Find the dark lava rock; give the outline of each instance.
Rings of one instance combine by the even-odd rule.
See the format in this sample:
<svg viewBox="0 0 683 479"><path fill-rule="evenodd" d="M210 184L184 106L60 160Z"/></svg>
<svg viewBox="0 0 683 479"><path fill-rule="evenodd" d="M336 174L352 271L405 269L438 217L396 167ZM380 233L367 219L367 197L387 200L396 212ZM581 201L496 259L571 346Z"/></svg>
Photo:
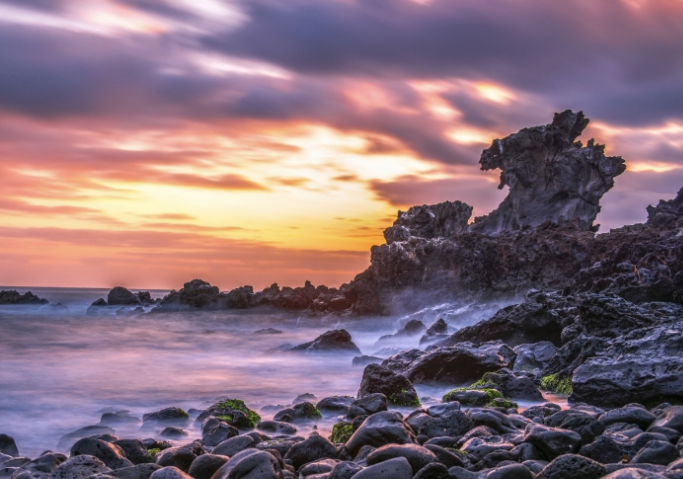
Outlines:
<svg viewBox="0 0 683 479"><path fill-rule="evenodd" d="M306 440L297 443L291 446L283 458L292 461L292 465L297 469L304 464L326 458L336 458L338 453L334 445L329 441L314 431Z"/></svg>
<svg viewBox="0 0 683 479"><path fill-rule="evenodd" d="M324 415L333 415L346 414L350 406L356 400L350 396L334 396L330 397L324 398L316 404L317 409Z"/></svg>
<svg viewBox="0 0 683 479"><path fill-rule="evenodd" d="M131 415L129 410L120 410L120 411L104 413L101 417L100 424L107 425L135 424L142 422L139 418Z"/></svg>
<svg viewBox="0 0 683 479"><path fill-rule="evenodd" d="M485 479L533 479L533 475L529 469L525 465L519 464L509 464L496 468L486 474Z"/></svg>
<svg viewBox="0 0 683 479"><path fill-rule="evenodd" d="M170 407L162 410L146 414L143 415L143 423L174 423L185 424L189 419L188 414L182 409L175 407Z"/></svg>
<svg viewBox="0 0 683 479"><path fill-rule="evenodd" d="M683 354L683 321L678 323L635 330L628 334L613 339L601 355L589 359L575 369L572 381L573 393L570 399L574 401L607 406L620 406L631 402L647 403L671 399L678 400L683 399L683 363L680 359Z"/></svg>
<svg viewBox="0 0 683 479"><path fill-rule="evenodd" d="M432 383L440 383L461 384L478 380L484 373L498 370L508 365L508 359L503 355L510 351L514 360L514 351L502 344L483 344L477 347L470 343L462 343L452 347L436 348L422 353L410 362L403 365L399 364L392 357L385 360L382 365L401 373L409 379L413 384Z"/></svg>
<svg viewBox="0 0 683 479"><path fill-rule="evenodd" d="M171 447L160 452L156 457L156 463L163 467L173 466L185 472L187 472L193 461L206 452L202 447L201 444L196 443L193 443L178 447Z"/></svg>
<svg viewBox="0 0 683 479"><path fill-rule="evenodd" d="M522 399L538 401L542 401L543 397L537 385L529 377L522 374L514 373L507 368L503 368L495 372L489 372L483 375L482 381L490 385L489 387L493 388L499 391L506 397L517 399Z"/></svg>
<svg viewBox="0 0 683 479"><path fill-rule="evenodd" d="M160 437L164 437L170 439L178 440L184 437L188 436L188 433L184 430L180 428L172 426L168 426L163 428L159 434Z"/></svg>
<svg viewBox="0 0 683 479"><path fill-rule="evenodd" d="M444 396L443 401L448 402L455 401L465 406L485 406L490 400L489 394L485 391L476 389L471 389L459 388L448 393Z"/></svg>
<svg viewBox="0 0 683 479"><path fill-rule="evenodd" d="M256 444L253 438L248 435L241 435L225 440L212 449L212 454L232 457L236 454L246 449L254 448Z"/></svg>
<svg viewBox="0 0 683 479"><path fill-rule="evenodd" d="M653 426L666 427L676 430L683 435L683 406L671 406L663 409L653 424Z"/></svg>
<svg viewBox="0 0 683 479"><path fill-rule="evenodd" d="M194 479L210 479L212 475L226 463L231 459L227 456L212 454L203 454L195 459L192 463L187 473Z"/></svg>
<svg viewBox="0 0 683 479"><path fill-rule="evenodd" d="M581 442L581 437L577 432L544 426L536 423L532 423L527 426L524 432L524 441L531 443L542 453L544 457L550 460L564 454L575 453L578 449Z"/></svg>
<svg viewBox="0 0 683 479"><path fill-rule="evenodd" d="M119 447L123 452L126 458L130 460L135 465L154 462L147 449L139 439L121 439L113 442L114 445Z"/></svg>
<svg viewBox="0 0 683 479"><path fill-rule="evenodd" d="M598 437L592 442L581 447L578 453L582 456L587 457L603 464L616 463L621 463L623 456L623 450L621 446L606 434Z"/></svg>
<svg viewBox="0 0 683 479"><path fill-rule="evenodd" d="M261 418L256 412L248 408L242 400L226 398L219 401L198 415L197 421L202 421L210 416L213 416L226 422L234 427L242 429L253 429L260 422Z"/></svg>
<svg viewBox="0 0 683 479"><path fill-rule="evenodd" d="M185 472L176 467L172 466L167 466L157 470L153 472L149 479L191 479L191 477Z"/></svg>
<svg viewBox="0 0 683 479"><path fill-rule="evenodd" d="M350 419L361 416L365 416L374 414L378 412L387 411L388 407L387 406L388 402L386 396L380 393L374 393L354 401L352 403L348 410L347 416Z"/></svg>
<svg viewBox="0 0 683 479"><path fill-rule="evenodd" d="M621 408L614 409L606 412L599 417L599 420L606 426L616 423L625 423L634 424L642 429L646 429L655 421L656 417L643 407L626 406Z"/></svg>
<svg viewBox="0 0 683 479"><path fill-rule="evenodd" d="M258 335L265 335L278 334L282 334L282 331L272 328L268 328L264 329L261 329L254 332L253 334Z"/></svg>
<svg viewBox="0 0 683 479"><path fill-rule="evenodd" d="M638 463L652 464L667 465L680 457L677 448L668 441L660 441L654 440L646 443L644 447L635 455L631 461L632 464L640 464Z"/></svg>
<svg viewBox="0 0 683 479"><path fill-rule="evenodd" d="M368 465L373 465L398 457L403 457L407 459L413 471L417 472L428 464L433 462L437 462L437 457L427 448L415 444L393 445L394 444L380 447L369 454L366 460Z"/></svg>
<svg viewBox="0 0 683 479"><path fill-rule="evenodd" d="M81 439L72 446L70 452L71 458L82 455L93 456L99 459L108 467L112 469L119 469L133 466L133 463L125 457L125 452L119 447L114 444L90 437Z"/></svg>
<svg viewBox="0 0 683 479"><path fill-rule="evenodd" d="M413 479L413 471L408 461L402 457L397 457L366 468L352 477L355 479Z"/></svg>
<svg viewBox="0 0 683 479"><path fill-rule="evenodd" d="M504 230L511 231L518 230L526 226L537 226L547 220L558 222L564 219L577 218L581 227L586 230L591 230L593 222L600 210L599 200L614 184L614 178L624 172L626 168L622 157L604 157L604 146L594 144L592 140L584 147L575 141L590 121L581 112L575 113L568 110L554 115L552 124L524 129L501 140L496 139L490 148L483 151L480 162L483 170L501 169L501 179L499 187L509 186L509 194L499 207L487 216L475 219L472 230L493 234Z"/></svg>
<svg viewBox="0 0 683 479"><path fill-rule="evenodd" d="M121 286L117 286L112 288L108 294L107 301L109 305L137 305L141 303L136 295L127 289Z"/></svg>
<svg viewBox="0 0 683 479"><path fill-rule="evenodd" d="M279 412L274 416L274 421L293 422L303 422L314 421L322 419L322 415L315 405L309 402L303 402L295 405L291 408L286 409Z"/></svg>
<svg viewBox="0 0 683 479"><path fill-rule="evenodd" d="M459 201L452 202L448 201L435 205L427 206L427 205L411 207L407 212L399 211L398 217L393 226L384 230L384 236L389 246L393 243L406 241L413 237L427 238L444 237L451 237L467 232L468 222L472 212L472 207Z"/></svg>
<svg viewBox="0 0 683 479"><path fill-rule="evenodd" d="M16 443L13 437L6 434L0 434L0 453L15 457L19 456L18 447L17 449Z"/></svg>
<svg viewBox="0 0 683 479"><path fill-rule="evenodd" d="M337 463L330 473L328 479L350 479L357 473L363 469L361 466L349 461L343 461L338 463Z"/></svg>
<svg viewBox="0 0 683 479"><path fill-rule="evenodd" d="M341 352L359 354L360 350L353 342L350 334L345 330L336 330L328 331L309 343L305 343L292 348L291 351L306 352Z"/></svg>
<svg viewBox="0 0 683 479"><path fill-rule="evenodd" d="M401 406L409 406L418 407L420 404L417 394L411 382L404 376L378 364L370 364L364 370L360 386L357 395L359 399L375 393L380 393L386 396L390 405Z"/></svg>
<svg viewBox="0 0 683 479"><path fill-rule="evenodd" d="M517 356L514 363L513 371L517 372L528 371L535 371L542 370L546 367L557 351L557 347L549 341L541 341L537 343L525 344L520 344L513 348Z"/></svg>
<svg viewBox="0 0 683 479"><path fill-rule="evenodd" d="M291 424L283 422L273 421L262 421L257 427L259 430L270 433L279 434L289 434L287 435L295 434L297 431L296 427Z"/></svg>
<svg viewBox="0 0 683 479"><path fill-rule="evenodd" d="M367 418L346 443L345 448L354 456L362 446L368 445L374 447L380 447L387 444L411 444L416 442L415 437L410 428L404 421L399 414L387 411L375 413Z"/></svg>
<svg viewBox="0 0 683 479"><path fill-rule="evenodd" d="M59 439L57 447L61 450L69 449L77 440L87 437L100 434L114 434L114 429L103 425L95 425L93 426L86 426L63 436Z"/></svg>
<svg viewBox="0 0 683 479"><path fill-rule="evenodd" d="M16 290L12 290L6 291L0 291L0 305L44 305L49 303L48 300L40 298L29 291L23 294L19 294Z"/></svg>
<svg viewBox="0 0 683 479"><path fill-rule="evenodd" d="M582 444L588 444L593 442L595 438L603 434L605 430L605 425L593 417L586 414L578 413L568 415L556 426L560 428L573 431L579 434L581 437ZM546 425L556 425L546 421Z"/></svg>
<svg viewBox="0 0 683 479"><path fill-rule="evenodd" d="M239 434L239 431L234 427L230 425L226 422L216 417L210 416L202 422L202 444L206 446L215 446L224 441Z"/></svg>
<svg viewBox="0 0 683 479"><path fill-rule="evenodd" d="M149 463L147 464L141 464L116 470L109 474L117 479L149 479L153 473L163 468L156 464Z"/></svg>
<svg viewBox="0 0 683 479"><path fill-rule="evenodd" d="M427 465L418 471L412 479L450 479L450 476L448 472L448 468L444 465L440 463L432 463Z"/></svg>
<svg viewBox="0 0 683 479"><path fill-rule="evenodd" d="M430 326L420 340L420 345L430 344L439 341L445 340L448 336L448 325L443 319L439 319Z"/></svg>
<svg viewBox="0 0 683 479"><path fill-rule="evenodd" d="M535 479L599 479L607 474L605 467L601 464L593 460L574 454L565 454L556 458L545 467Z"/></svg>
<svg viewBox="0 0 683 479"><path fill-rule="evenodd" d="M23 465L13 472L12 477L15 479L48 479L60 464L61 464L68 459L64 454L46 451L35 459Z"/></svg>
<svg viewBox="0 0 683 479"><path fill-rule="evenodd" d="M96 474L108 474L112 470L104 464L101 460L93 456L87 455L80 455L68 459L57 467L52 474L51 479L84 479Z"/></svg>
<svg viewBox="0 0 683 479"><path fill-rule="evenodd" d="M383 359L378 357L365 355L357 356L352 359L352 366L366 366L370 364L378 364L382 363Z"/></svg>
<svg viewBox="0 0 683 479"><path fill-rule="evenodd" d="M455 409L450 409L445 413L429 419L423 422L419 428L418 434L432 438L442 436L449 436L454 437L462 435L474 427L470 417L462 411Z"/></svg>

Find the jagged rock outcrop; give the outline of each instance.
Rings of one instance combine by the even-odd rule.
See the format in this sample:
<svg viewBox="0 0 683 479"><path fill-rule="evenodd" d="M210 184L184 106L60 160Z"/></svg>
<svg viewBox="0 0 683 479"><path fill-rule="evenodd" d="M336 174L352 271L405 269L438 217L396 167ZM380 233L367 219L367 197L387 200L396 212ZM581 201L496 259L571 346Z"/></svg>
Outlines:
<svg viewBox="0 0 683 479"><path fill-rule="evenodd" d="M605 157L603 147L590 139L585 146L576 140L588 122L582 112L567 111L556 114L551 124L524 129L494 143L483 152L480 161L483 170L501 169L501 186L509 186L510 193L497 209L468 226L472 207L459 201L411 207L407 212L400 212L393 226L385 231L386 244L372 247L370 267L339 289L307 284L302 288L279 288L276 284L257 293L248 285L224 294L200 279L187 283L183 289L171 292L154 311L169 311L200 308L209 309L249 308L264 305L293 310L307 310L310 315L342 314L371 315L404 314L422 309L425 304L452 303L461 305L490 300L511 302L530 289L615 294L636 304L657 301L683 302L683 245L679 232L683 224L683 190L673 199L648 208L649 222L595 235L593 222L600 209L599 200L614 184L614 178L625 170L624 160L619 156Z"/></svg>
<svg viewBox="0 0 683 479"><path fill-rule="evenodd" d="M434 205L413 206L406 212L399 211L397 219L392 226L384 231L384 236L388 244L408 240L412 237L428 238L443 237L451 237L466 232L468 228L468 222L472 213L472 207L460 201L448 201Z"/></svg>
<svg viewBox="0 0 683 479"><path fill-rule="evenodd" d="M48 299L40 298L29 291L23 294L18 293L16 290L4 290L0 292L0 305L44 305L49 303Z"/></svg>
<svg viewBox="0 0 683 479"><path fill-rule="evenodd" d="M480 161L482 170L501 169L499 190L509 185L509 194L499 207L488 215L476 219L471 230L491 234L503 231L515 231L527 226L535 227L549 220L556 223L573 219L581 229L593 230L593 222L600 210L599 200L614 184L614 178L624 172L626 167L622 157L605 157L603 145L598 145L591 139L585 147L576 141L589 122L582 112L575 113L569 110L561 113L556 113L551 124L524 129L503 139L494 140L491 147L483 151Z"/></svg>

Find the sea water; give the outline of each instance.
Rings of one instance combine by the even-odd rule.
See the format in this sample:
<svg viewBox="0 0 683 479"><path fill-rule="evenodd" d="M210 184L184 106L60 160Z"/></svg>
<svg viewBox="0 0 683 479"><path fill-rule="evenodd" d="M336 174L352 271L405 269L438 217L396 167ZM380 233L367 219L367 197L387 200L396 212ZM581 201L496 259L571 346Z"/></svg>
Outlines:
<svg viewBox="0 0 683 479"><path fill-rule="evenodd" d="M287 352L287 348L312 340L329 329L346 328L363 354L373 354L378 337L397 331L401 318L336 318L326 321L294 314L261 310L148 314L131 316L120 314L88 315L86 311L93 301L107 295L108 290L87 289L31 288L33 293L65 307L0 306L0 432L14 436L22 455L33 457L45 450L58 450L57 443L61 436L82 427L97 424L104 411L127 410L137 417L171 406L187 409L204 409L223 397L242 399L265 420L271 419L278 410L290 406L298 394L311 393L319 399L337 395L356 396L364 368L352 366L352 355L324 355ZM416 385L417 392L427 405L434 403L452 387L429 387ZM314 426L323 434L328 434L337 418L327 418L314 424L297 425L300 434L306 436ZM130 426L113 426L120 437L149 437L155 434ZM197 427L189 427L187 442L202 435ZM418 338L407 338L401 346L407 349L417 346ZM276 328L281 334L253 334L264 328ZM152 297L161 297L165 292L153 290ZM25 292L26 288L0 287Z"/></svg>

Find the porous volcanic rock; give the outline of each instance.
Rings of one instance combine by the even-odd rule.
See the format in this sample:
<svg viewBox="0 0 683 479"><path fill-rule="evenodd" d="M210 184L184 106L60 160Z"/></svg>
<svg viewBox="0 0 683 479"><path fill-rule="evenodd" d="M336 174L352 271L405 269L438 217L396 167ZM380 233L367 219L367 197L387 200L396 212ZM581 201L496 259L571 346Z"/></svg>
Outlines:
<svg viewBox="0 0 683 479"><path fill-rule="evenodd" d="M299 345L291 349L291 351L300 352L340 352L352 354L358 354L362 351L353 343L350 333L343 329L325 332L313 341Z"/></svg>
<svg viewBox="0 0 683 479"><path fill-rule="evenodd" d="M49 303L48 299L40 298L29 291L23 294L18 293L16 290L4 290L0 292L0 305L44 305Z"/></svg>

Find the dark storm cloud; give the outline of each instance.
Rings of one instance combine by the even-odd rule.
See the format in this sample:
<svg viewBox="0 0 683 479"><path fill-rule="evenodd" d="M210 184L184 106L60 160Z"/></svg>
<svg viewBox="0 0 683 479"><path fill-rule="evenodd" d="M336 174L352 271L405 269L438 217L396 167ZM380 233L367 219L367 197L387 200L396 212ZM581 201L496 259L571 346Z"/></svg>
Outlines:
<svg viewBox="0 0 683 479"><path fill-rule="evenodd" d="M675 60L683 57L683 29L679 20L683 14L683 3L663 0L641 3L638 8L629 7L626 2L614 1L597 3L580 0L564 2L498 0L491 2L436 0L423 5L405 0L335 1L294 0L286 2L271 0L251 0L243 5L250 19L239 28L202 39L206 46L229 54L265 60L298 72L316 75L399 76L411 78L455 77L498 82L521 90L551 97L555 107L581 109L619 124L640 124L682 117L680 85L683 80L683 63Z"/></svg>

